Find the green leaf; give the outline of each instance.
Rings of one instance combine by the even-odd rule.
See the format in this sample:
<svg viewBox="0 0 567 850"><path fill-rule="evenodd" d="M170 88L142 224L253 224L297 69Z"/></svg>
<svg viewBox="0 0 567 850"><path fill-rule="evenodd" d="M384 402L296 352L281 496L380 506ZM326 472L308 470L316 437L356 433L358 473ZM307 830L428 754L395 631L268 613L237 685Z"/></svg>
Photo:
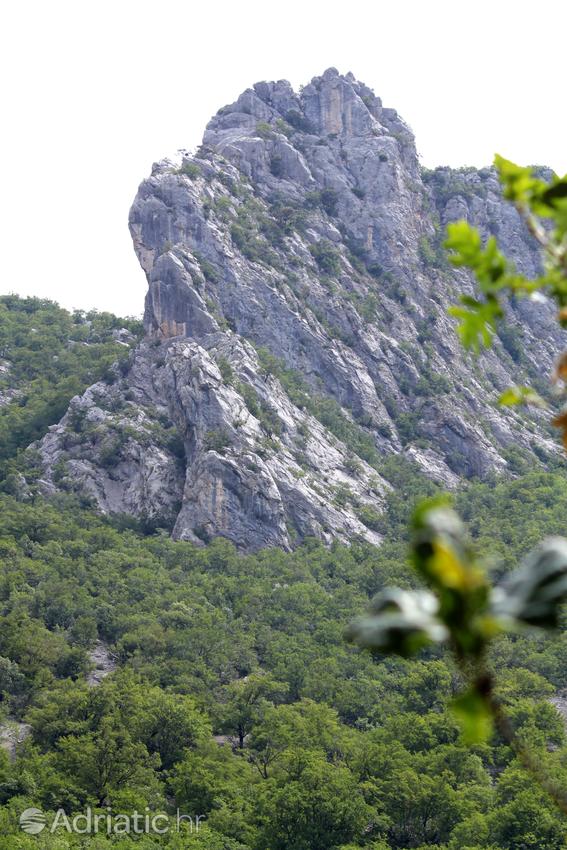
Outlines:
<svg viewBox="0 0 567 850"><path fill-rule="evenodd" d="M531 388L526 386L513 386L506 389L499 397L498 402L499 406L515 406L523 404L529 404L543 408L547 406L543 398Z"/></svg>
<svg viewBox="0 0 567 850"><path fill-rule="evenodd" d="M503 193L505 198L516 203L529 204L530 200L548 186L546 183L534 177L532 168L520 166L496 154L494 164L498 172L503 189Z"/></svg>
<svg viewBox="0 0 567 850"><path fill-rule="evenodd" d="M567 539L559 537L553 537L546 540L528 556L521 567L506 578L504 582L493 590L491 604L492 614L509 625L524 624L548 628L557 628L560 607L567 599Z"/></svg>
<svg viewBox="0 0 567 850"><path fill-rule="evenodd" d="M493 729L493 719L488 705L476 688L472 687L454 699L451 704L451 709L460 725L464 742L468 744L476 744L486 742L491 736Z"/></svg>
<svg viewBox="0 0 567 850"><path fill-rule="evenodd" d="M447 249L456 252L450 258L453 265L468 265L476 261L482 249L482 242L480 234L478 230L470 225L467 221L461 220L447 225L447 237L444 244Z"/></svg>
<svg viewBox="0 0 567 850"><path fill-rule="evenodd" d="M457 514L445 503L440 503L438 499L425 502L418 506L413 519L412 551L414 566L440 597L439 618L448 628L454 642L462 655L479 655L486 641L486 632L483 622L487 611L488 595L488 586L485 575L476 562L463 524Z"/></svg>
<svg viewBox="0 0 567 850"><path fill-rule="evenodd" d="M526 295L549 284L545 278L530 280L518 274L513 264L502 254L494 237L490 237L483 248L480 232L465 221L458 221L448 225L445 246L451 252L449 259L453 265L467 267L473 272L486 299L482 300L463 295L460 300L462 306L450 308L449 313L460 320L458 332L465 348L472 349L478 353L481 346L490 347L497 321L503 314L498 298L501 292L507 289L518 295Z"/></svg>
<svg viewBox="0 0 567 850"><path fill-rule="evenodd" d="M445 497L438 497L421 502L416 509L412 521L413 538L412 543L414 562L421 575L435 585L441 587L459 585L465 574L464 562L469 561L470 555L465 527ZM452 552L452 556L457 563L455 569L446 574L441 566L435 563L436 549L440 546Z"/></svg>
<svg viewBox="0 0 567 850"><path fill-rule="evenodd" d="M490 298L484 303L464 295L461 299L462 307L449 307L449 314L454 316L460 320L458 327L458 333L465 348L473 349L477 354L482 346L489 347L496 329L497 319L502 316L502 309L495 298Z"/></svg>
<svg viewBox="0 0 567 850"><path fill-rule="evenodd" d="M505 285L506 277L516 272L501 252L494 237L489 238L483 250L480 232L465 221L459 221L448 225L445 247L452 252L449 258L452 264L456 266L465 266L473 270L483 292L493 294Z"/></svg>
<svg viewBox="0 0 567 850"><path fill-rule="evenodd" d="M407 657L415 654L427 644L443 642L448 636L447 629L436 617L439 606L438 600L430 593L423 591L407 591L396 588L390 588L377 595L371 605L371 614L352 623L346 634L347 639L363 648L382 653L394 653Z"/></svg>
<svg viewBox="0 0 567 850"><path fill-rule="evenodd" d="M562 178L564 179L554 181L542 194L541 199L543 202L553 207L559 201L567 198L567 178Z"/></svg>

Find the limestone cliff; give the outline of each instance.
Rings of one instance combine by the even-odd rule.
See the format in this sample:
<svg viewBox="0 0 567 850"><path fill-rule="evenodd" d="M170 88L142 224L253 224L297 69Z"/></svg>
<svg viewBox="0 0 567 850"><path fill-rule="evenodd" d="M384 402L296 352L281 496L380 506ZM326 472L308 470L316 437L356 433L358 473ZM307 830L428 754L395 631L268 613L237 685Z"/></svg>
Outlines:
<svg viewBox="0 0 567 850"><path fill-rule="evenodd" d="M445 223L464 216L497 237L522 270L532 273L538 268L538 251L513 208L503 201L492 169L421 169L411 129L364 84L331 68L296 94L286 81L258 83L211 119L198 152L158 163L140 187L129 216L135 250L149 282L144 315L147 337L111 387L97 384L72 402L69 412L41 443L47 486L73 487L87 492L101 509L170 523L175 536L198 541L222 534L244 548L278 545L287 548L308 535L347 541L358 535L379 543L379 517L389 486L380 467L390 455L403 453L427 474L453 488L462 478L514 471L519 456L536 465L554 457L555 444L545 415L503 410L494 406L498 393L514 382L542 384L562 343L546 299L515 303L494 347L475 361L462 352L446 309L463 292L474 292L469 275L449 269L441 245Z"/></svg>

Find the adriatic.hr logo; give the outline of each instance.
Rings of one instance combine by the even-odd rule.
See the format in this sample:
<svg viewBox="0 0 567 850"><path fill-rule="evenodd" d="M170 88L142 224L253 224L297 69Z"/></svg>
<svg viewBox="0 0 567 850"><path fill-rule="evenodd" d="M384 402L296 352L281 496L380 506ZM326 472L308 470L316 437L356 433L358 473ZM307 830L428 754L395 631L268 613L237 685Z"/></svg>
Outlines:
<svg viewBox="0 0 567 850"><path fill-rule="evenodd" d="M153 813L147 808L142 812L135 811L128 814L112 812L110 806L104 814L89 807L83 812L68 816L63 809L58 809L48 824L46 815L40 808L29 807L20 814L19 823L23 832L32 835L39 835L46 827L52 835L58 829L77 834L137 835L148 834L165 834L171 831L181 832L198 833L205 816L184 814L177 810L176 815L168 815L163 812Z"/></svg>
<svg viewBox="0 0 567 850"><path fill-rule="evenodd" d="M19 821L21 829L28 834L37 835L46 827L46 816L40 809L32 807L23 811L20 816Z"/></svg>

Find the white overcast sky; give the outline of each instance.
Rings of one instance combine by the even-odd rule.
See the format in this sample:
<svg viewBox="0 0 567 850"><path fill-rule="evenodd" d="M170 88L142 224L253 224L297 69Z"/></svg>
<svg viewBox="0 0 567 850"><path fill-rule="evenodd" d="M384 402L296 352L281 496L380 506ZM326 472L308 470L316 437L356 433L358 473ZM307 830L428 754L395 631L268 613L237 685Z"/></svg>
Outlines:
<svg viewBox="0 0 567 850"><path fill-rule="evenodd" d="M400 0L338 3L289 0L278 4L265 2L106 0L5 0L0 13L0 71L3 84L0 141L1 163L1 291L50 297L67 307L108 309L123 314L142 314L146 283L132 249L127 226L128 210L138 185L156 160L199 144L207 118L258 80L288 78L296 88L333 65L343 73L350 71L373 88L387 106L395 107L414 130L423 165L487 165L496 151L522 163L546 163L562 174L567 171L567 111L565 107L565 34L567 30L566 0L540 0L536 3L483 0L467 3L444 0Z"/></svg>

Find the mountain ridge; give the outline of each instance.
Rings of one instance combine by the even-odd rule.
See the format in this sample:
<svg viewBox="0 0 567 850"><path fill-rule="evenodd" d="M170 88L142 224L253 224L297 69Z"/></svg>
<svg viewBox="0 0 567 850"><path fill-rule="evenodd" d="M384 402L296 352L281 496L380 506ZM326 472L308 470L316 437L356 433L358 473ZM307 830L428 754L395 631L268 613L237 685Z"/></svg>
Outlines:
<svg viewBox="0 0 567 850"><path fill-rule="evenodd" d="M563 337L554 327L552 304L525 300L511 305L511 321L502 326L494 348L473 361L461 352L447 308L462 293L475 294L469 273L449 269L442 248L443 227L461 217L494 234L523 273L536 274L540 255L514 208L503 201L493 169L420 169L412 130L363 83L332 68L296 93L286 81L258 83L212 117L196 155L184 154L179 168L168 159L155 164L132 204L129 223L136 253L148 280L144 320L146 337L112 387L97 384L72 402L68 413L39 444L47 489L77 489L88 494L102 511L161 519L177 538L205 542L220 534L247 550L273 545L288 549L307 537L347 542L356 537L380 543L380 516L391 485L383 469L390 457L402 455L424 474L452 489L468 478L511 472L519 465L553 464L557 450L543 413L503 411L493 404L499 392L512 383L538 383L550 369Z"/></svg>

